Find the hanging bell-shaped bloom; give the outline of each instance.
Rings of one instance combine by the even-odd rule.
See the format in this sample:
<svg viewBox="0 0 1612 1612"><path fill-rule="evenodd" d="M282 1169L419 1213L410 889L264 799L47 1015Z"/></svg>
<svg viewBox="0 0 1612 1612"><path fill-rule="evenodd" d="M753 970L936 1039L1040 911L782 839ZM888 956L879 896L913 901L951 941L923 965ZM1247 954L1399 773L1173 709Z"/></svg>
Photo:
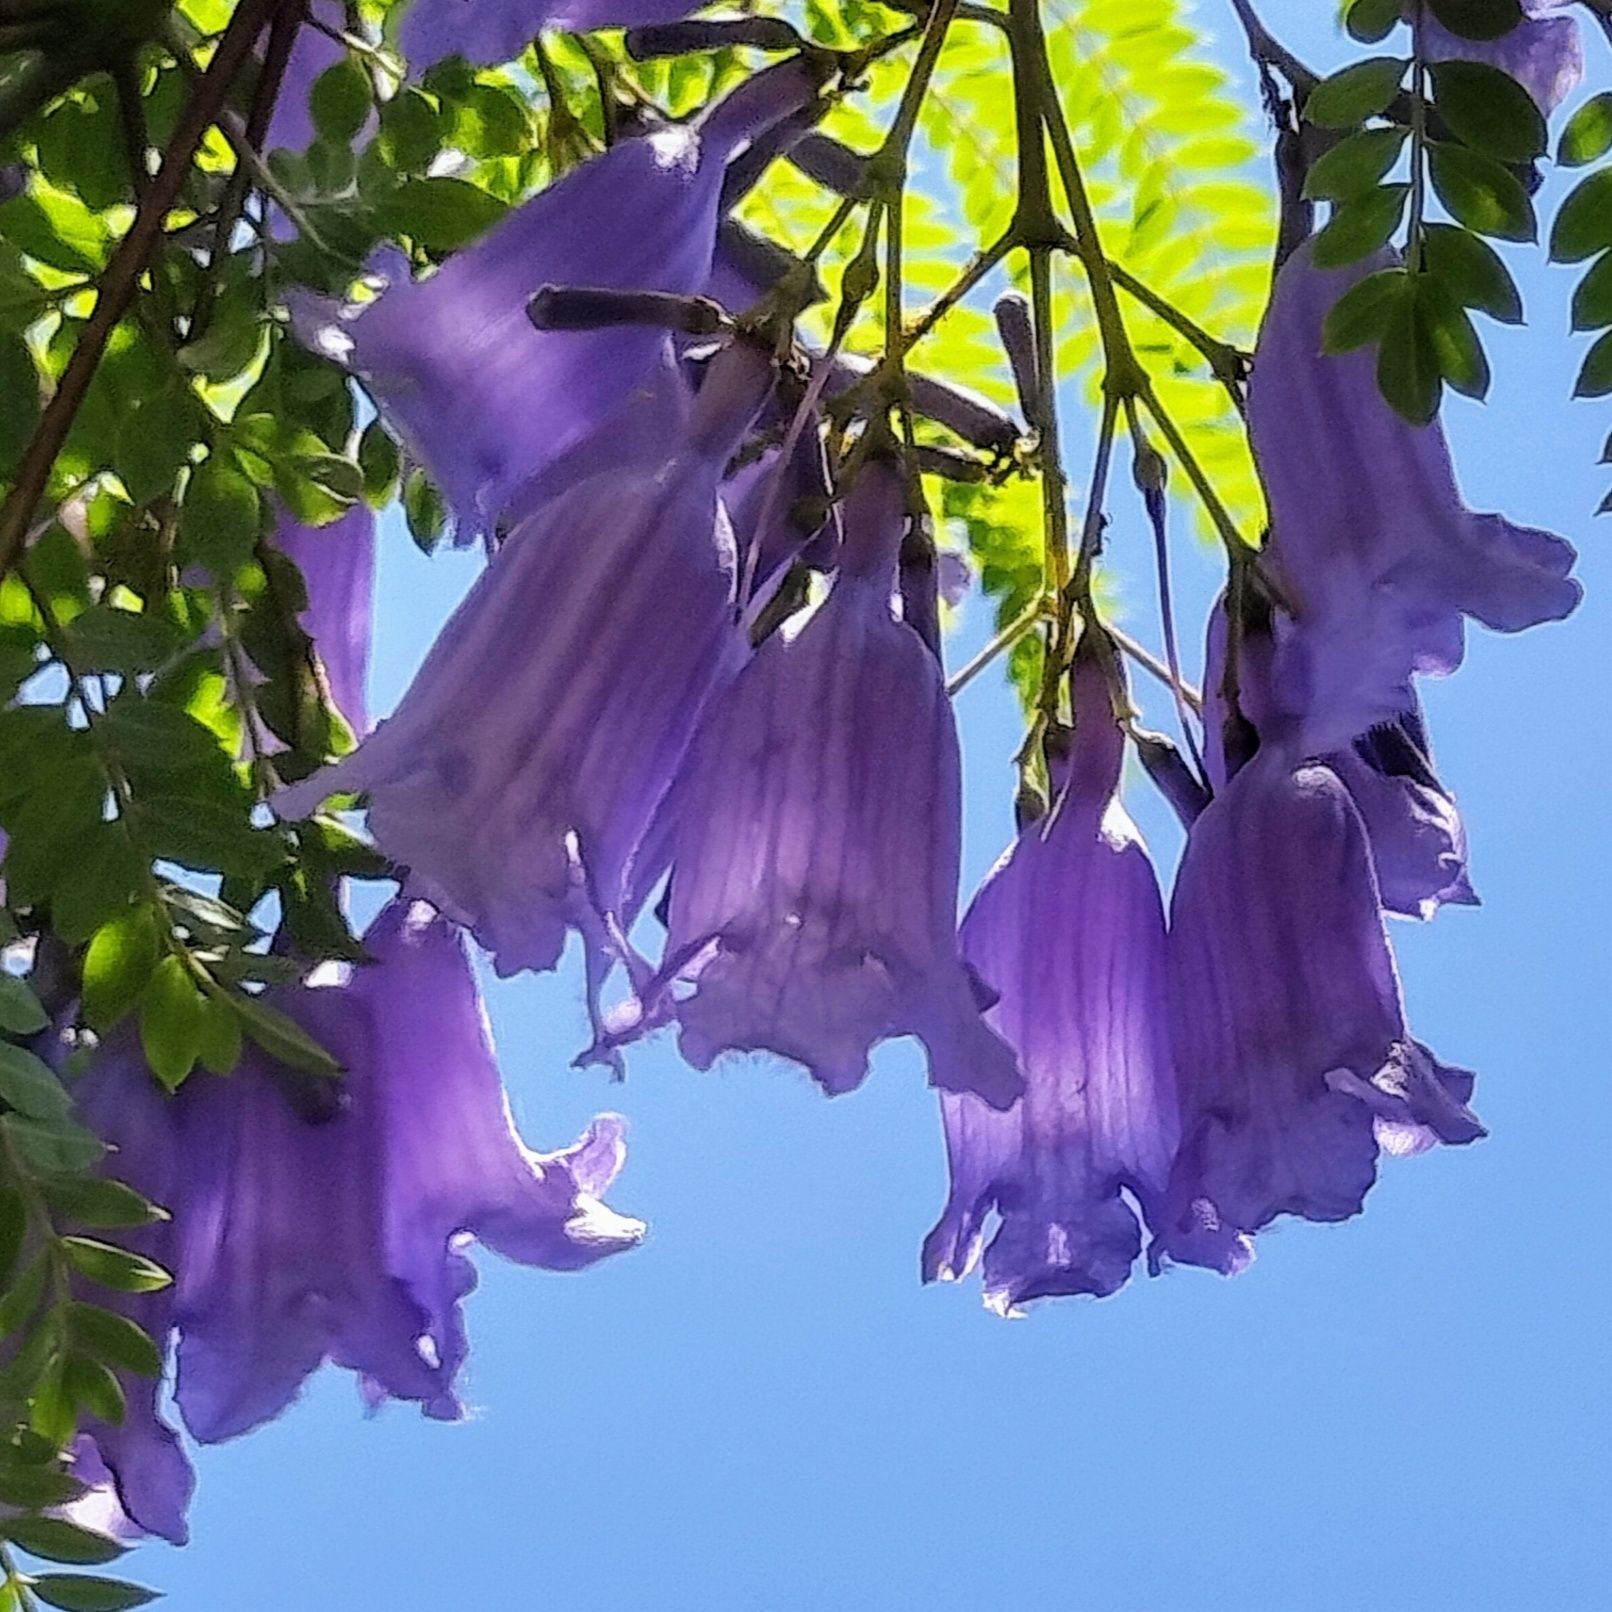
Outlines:
<svg viewBox="0 0 1612 1612"><path fill-rule="evenodd" d="M495 65L515 59L542 29L551 28L578 33L607 28L625 28L674 22L698 8L699 0L411 0L404 13L400 43L413 71L417 73L449 55L459 55L475 65Z"/></svg>
<svg viewBox="0 0 1612 1612"><path fill-rule="evenodd" d="M554 967L570 926L590 933L601 920L623 915L626 869L679 764L709 690L735 667L745 648L734 619L735 557L716 490L727 461L773 384L770 358L753 347L735 345L718 354L685 417L678 454L660 464L636 462L586 477L540 506L507 540L444 629L399 706L354 753L281 794L275 805L286 816L304 815L335 791L368 794L370 830L383 852L409 870L408 889L473 930L501 973Z"/></svg>
<svg viewBox="0 0 1612 1612"><path fill-rule="evenodd" d="M1385 255L1337 272L1317 270L1302 246L1279 271L1258 344L1249 400L1252 445L1270 506L1272 533L1267 559L1298 619L1278 626L1275 697L1287 713L1302 719L1301 745L1312 754L1338 749L1368 729L1413 711L1412 673L1447 675L1461 661L1466 615L1504 632L1567 616L1582 593L1569 574L1576 556L1570 545L1552 534L1468 510L1460 498L1442 428L1406 423L1380 396L1371 352L1322 355L1323 320L1340 295L1367 272L1389 266Z"/></svg>
<svg viewBox="0 0 1612 1612"><path fill-rule="evenodd" d="M1523 85L1546 115L1555 110L1577 87L1583 76L1582 44L1576 20L1555 13L1576 0L1522 0L1523 21L1496 39L1481 41L1458 37L1428 14L1421 24L1421 48L1428 59L1435 61L1458 59L1485 63L1505 71Z"/></svg>
<svg viewBox="0 0 1612 1612"><path fill-rule="evenodd" d="M606 1115L572 1148L554 1155L532 1154L513 1131L468 960L453 928L424 908L398 901L383 911L365 938L374 960L340 984L283 990L275 1002L346 1065L339 1085L298 1075L252 1049L228 1078L196 1073L171 1100L158 1093L130 1039L109 1046L80 1087L83 1112L116 1146L114 1170L170 1205L173 1221L145 1233L177 1280L170 1292L131 1302L131 1314L159 1339L177 1327L177 1403L187 1428L203 1443L236 1436L280 1412L325 1358L358 1372L370 1397L411 1398L436 1418L458 1414L453 1381L467 1351L460 1302L475 1281L461 1244L471 1236L520 1263L569 1271L637 1243L643 1225L615 1214L599 1200L621 1163L620 1121ZM91 1430L127 1514L144 1529L181 1538L189 1472L170 1432L155 1418L155 1387L131 1404L123 1428Z"/></svg>
<svg viewBox="0 0 1612 1612"><path fill-rule="evenodd" d="M294 299L293 322L304 343L359 375L389 421L442 487L467 537L491 529L517 488L608 421L666 348L666 332L645 324L538 332L527 319L527 302L545 284L690 294L702 291L710 271L725 165L748 141L813 98L816 72L796 60L765 70L739 87L692 125L663 128L645 137L624 140L557 181L423 281L409 282L403 269L375 301L358 309L340 309L318 298Z"/></svg>
<svg viewBox="0 0 1612 1612"><path fill-rule="evenodd" d="M1164 915L1156 876L1137 831L1117 799L1124 744L1104 670L1095 659L1082 659L1075 671L1073 752L1052 773L1061 793L1050 820L1030 822L974 898L961 928L962 955L998 997L986 1019L1017 1052L1025 1083L1024 1099L1004 1114L966 1093L940 1095L952 1181L946 1212L923 1246L924 1279L960 1279L982 1257L986 1302L1005 1314L1034 1299L1057 1294L1110 1295L1125 1283L1141 1248L1141 1226L1122 1192L1128 1191L1151 1212L1166 1188L1179 1125L1166 1028ZM994 1208L1000 1222L986 1247L987 1220Z"/></svg>
<svg viewBox="0 0 1612 1612"><path fill-rule="evenodd" d="M316 648L333 704L357 735L368 729L365 687L368 672L373 604L375 551L374 516L368 505L360 501L339 519L323 527L309 527L283 516L275 527L272 541L296 563L306 586L307 604L298 621Z"/></svg>
<svg viewBox="0 0 1612 1612"><path fill-rule="evenodd" d="M645 995L643 1024L675 1010L685 1058L704 1069L723 1051L769 1051L802 1063L829 1094L851 1090L865 1077L871 1045L886 1037L915 1034L928 1050L931 1082L945 1090L974 1091L999 1108L1011 1103L1022 1088L1011 1051L981 1021L976 983L957 955L955 933L960 830L959 758L955 728L940 669L918 638L892 611L896 556L905 524L906 488L896 467L876 460L865 467L847 497L838 570L827 600L769 637L734 682L713 701L668 807L674 849L665 964ZM693 989L674 1004L669 996L679 980Z"/></svg>
<svg viewBox="0 0 1612 1612"><path fill-rule="evenodd" d="M1468 876L1466 833L1456 803L1434 770L1420 710L1368 731L1345 749L1328 755L1325 762L1346 786L1368 832L1383 908L1402 916L1428 918L1442 905L1476 905L1478 900Z"/></svg>
<svg viewBox="0 0 1612 1612"><path fill-rule="evenodd" d="M1478 902L1468 877L1466 831L1455 801L1436 773L1420 704L1412 689L1408 711L1317 757L1347 788L1367 832L1383 908L1404 917L1429 918L1443 905L1472 905ZM1239 712L1258 731L1272 737L1308 730L1305 715L1282 712L1272 690L1274 649L1269 625L1248 626L1243 629L1239 654ZM1226 609L1223 597L1212 608L1207 639L1204 685L1205 758L1214 787L1224 786L1228 773L1224 748L1225 701ZM1304 630L1279 617L1275 625L1292 639Z"/></svg>
<svg viewBox="0 0 1612 1612"><path fill-rule="evenodd" d="M1248 1263L1252 1235L1282 1214L1333 1222L1358 1213L1375 1176L1379 1147L1408 1153L1437 1140L1459 1144L1483 1133L1467 1106L1472 1076L1441 1065L1409 1032L1383 921L1372 857L1360 815L1337 776L1325 766L1293 763L1289 747L1273 741L1231 779L1194 823L1174 888L1167 953L1171 1035L1183 1112L1181 1144L1150 1258L1205 1265L1230 1274Z"/></svg>

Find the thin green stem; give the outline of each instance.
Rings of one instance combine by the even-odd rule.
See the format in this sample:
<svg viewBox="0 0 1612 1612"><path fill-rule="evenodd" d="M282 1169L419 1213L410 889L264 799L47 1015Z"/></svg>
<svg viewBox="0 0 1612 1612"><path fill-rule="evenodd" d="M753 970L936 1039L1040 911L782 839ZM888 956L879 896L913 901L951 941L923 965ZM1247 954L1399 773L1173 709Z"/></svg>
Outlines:
<svg viewBox="0 0 1612 1612"><path fill-rule="evenodd" d="M1413 58L1410 116L1410 167L1411 181L1406 258L1406 270L1413 276L1420 271L1423 248L1423 223L1426 203L1427 73L1423 42L1423 22L1426 7L1418 0L1412 20Z"/></svg>
<svg viewBox="0 0 1612 1612"><path fill-rule="evenodd" d="M1051 604L1045 595L1039 595L1033 603L1005 626L962 668L947 683L947 694L954 696L986 669L1003 653L1009 650L1050 613Z"/></svg>

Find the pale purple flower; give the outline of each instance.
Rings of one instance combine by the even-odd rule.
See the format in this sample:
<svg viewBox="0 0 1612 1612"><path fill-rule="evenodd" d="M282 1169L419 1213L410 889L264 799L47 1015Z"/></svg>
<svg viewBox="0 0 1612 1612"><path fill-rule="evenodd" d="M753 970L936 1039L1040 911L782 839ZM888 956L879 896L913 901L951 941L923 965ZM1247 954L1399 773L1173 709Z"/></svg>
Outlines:
<svg viewBox="0 0 1612 1612"><path fill-rule="evenodd" d="M1418 428L1401 419L1380 396L1370 351L1322 356L1322 327L1327 310L1364 274L1390 265L1386 255L1335 273L1315 269L1302 246L1279 272L1258 345L1249 398L1252 444L1270 506L1272 529L1267 561L1297 613L1296 622L1278 623L1275 697L1286 713L1303 718L1303 750L1319 753L1340 748L1365 730L1413 711L1412 674L1447 675L1463 658L1465 616L1510 632L1569 615L1582 592L1569 574L1576 555L1561 537L1467 509L1458 493L1446 440L1438 423Z"/></svg>
<svg viewBox="0 0 1612 1612"><path fill-rule="evenodd" d="M412 0L404 12L400 42L412 69L417 72L450 55L461 55L474 64L491 65L513 60L545 27L577 33L675 22L699 8L698 0Z"/></svg>
<svg viewBox="0 0 1612 1612"><path fill-rule="evenodd" d="M675 1010L684 1057L703 1069L724 1051L766 1050L804 1064L829 1094L851 1090L865 1077L871 1045L886 1037L915 1034L928 1050L931 1083L1007 1106L1022 1088L1011 1051L982 1023L976 983L956 952L955 930L960 828L959 758L955 728L940 669L917 635L892 614L895 562L906 519L906 488L899 469L871 461L847 495L839 566L827 600L770 636L734 682L714 699L669 805L673 851L665 963L645 993L644 1024ZM668 1000L679 981L689 994Z"/></svg>
<svg viewBox="0 0 1612 1612"><path fill-rule="evenodd" d="M293 297L293 322L304 343L359 375L388 419L446 493L466 537L489 529L521 485L607 422L668 345L665 333L650 326L617 325L595 330L536 331L526 317L527 302L548 284L692 294L702 290L710 272L725 165L747 142L813 98L816 73L795 60L753 76L692 125L668 127L619 143L566 175L445 263L431 278L411 283L400 260L388 264L392 282L373 303L347 310L308 295Z"/></svg>
<svg viewBox="0 0 1612 1612"><path fill-rule="evenodd" d="M1571 94L1583 77L1582 45L1576 20L1555 13L1576 0L1523 0L1524 21L1499 38L1481 41L1458 37L1429 15L1422 23L1421 46L1430 60L1460 59L1485 63L1505 71L1522 84L1547 116Z"/></svg>
<svg viewBox="0 0 1612 1612"><path fill-rule="evenodd" d="M283 515L274 529L273 542L296 563L306 585L307 605L298 618L318 654L334 705L357 735L368 729L365 687L369 661L375 556L373 511L361 501L334 522L321 527L307 527Z"/></svg>
<svg viewBox="0 0 1612 1612"><path fill-rule="evenodd" d="M1444 1066L1410 1034L1383 922L1371 853L1359 813L1336 775L1324 766L1295 763L1285 745L1269 742L1219 793L1193 825L1174 889L1167 952L1171 1035L1183 1110L1181 1145L1149 1257L1235 1272L1251 1258L1251 1236L1282 1214L1333 1222L1357 1214L1374 1180L1379 1148L1408 1153L1438 1140L1460 1144L1483 1134L1467 1106L1473 1077Z"/></svg>
<svg viewBox="0 0 1612 1612"><path fill-rule="evenodd" d="M1045 1295L1079 1293L1106 1297L1124 1284L1141 1249L1141 1229L1124 1191L1151 1209L1166 1188L1179 1125L1166 1025L1164 916L1156 876L1140 836L1117 798L1124 743L1104 673L1092 659L1076 669L1073 751L1053 775L1063 794L1050 819L1028 823L973 900L960 931L962 955L998 997L986 1019L1016 1051L1025 1080L1025 1097L1004 1114L968 1094L940 1095L952 1181L947 1210L924 1244L924 1279L960 1279L981 1256L986 1302L1004 1314ZM985 1245L993 1208L999 1224Z"/></svg>
<svg viewBox="0 0 1612 1612"><path fill-rule="evenodd" d="M287 817L306 814L331 792L367 793L370 829L382 851L409 870L408 888L474 931L502 973L555 966L569 926L594 935L611 918L623 918L628 866L681 759L707 694L745 652L735 618L735 557L716 491L726 462L773 384L770 358L752 347L731 347L718 355L685 416L677 454L659 463L635 461L585 477L537 508L509 537L444 629L398 708L354 753L283 793L275 805Z"/></svg>
<svg viewBox="0 0 1612 1612"><path fill-rule="evenodd" d="M454 929L426 909L400 900L384 910L365 936L374 960L338 984L289 988L273 1000L345 1064L340 1084L298 1074L251 1049L228 1078L196 1072L171 1100L158 1093L129 1037L108 1048L79 1088L84 1113L118 1148L112 1168L171 1207L172 1223L140 1233L177 1277L170 1292L128 1301L129 1311L161 1341L170 1325L178 1330L176 1400L186 1426L202 1443L237 1436L280 1412L325 1358L359 1372L369 1396L414 1399L434 1418L458 1415L453 1381L467 1351L460 1302L475 1284L462 1244L469 1236L524 1264L571 1271L638 1242L643 1225L615 1214L600 1199L622 1162L619 1120L604 1115L574 1147L550 1156L531 1153L513 1130L468 959ZM190 1475L172 1435L155 1416L155 1388L132 1397L123 1429L90 1429L127 1513L142 1528L180 1539Z"/></svg>

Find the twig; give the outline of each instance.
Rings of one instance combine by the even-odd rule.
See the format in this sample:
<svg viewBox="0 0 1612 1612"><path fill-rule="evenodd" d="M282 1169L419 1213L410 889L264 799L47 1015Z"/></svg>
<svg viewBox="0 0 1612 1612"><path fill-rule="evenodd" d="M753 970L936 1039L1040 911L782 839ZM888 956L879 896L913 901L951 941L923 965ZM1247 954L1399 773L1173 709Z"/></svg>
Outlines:
<svg viewBox="0 0 1612 1612"><path fill-rule="evenodd" d="M178 126L158 172L137 207L135 217L100 280L96 304L22 458L13 488L0 509L0 577L16 563L35 509L90 386L113 331L133 300L149 259L162 240L164 217L177 200L206 131L214 123L264 24L284 0L241 0Z"/></svg>

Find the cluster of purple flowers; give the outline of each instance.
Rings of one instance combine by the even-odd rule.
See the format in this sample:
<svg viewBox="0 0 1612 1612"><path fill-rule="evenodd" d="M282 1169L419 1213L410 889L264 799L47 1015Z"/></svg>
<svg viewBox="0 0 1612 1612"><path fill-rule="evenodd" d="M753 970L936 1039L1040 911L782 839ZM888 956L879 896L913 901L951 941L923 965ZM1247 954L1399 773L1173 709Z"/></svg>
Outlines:
<svg viewBox="0 0 1612 1612"><path fill-rule="evenodd" d="M1280 272L1255 361L1250 428L1272 515L1268 547L1210 622L1204 745L1213 793L1192 818L1167 911L1150 858L1119 797L1131 710L1111 644L1091 625L1070 669L1068 719L1046 741L1050 809L1026 824L957 927L961 794L957 734L920 589L902 588L901 553L921 518L912 469L874 424L831 483L812 407L831 377L787 373L776 344L740 331L700 346L647 322L537 330L526 309L543 286L710 297L739 314L758 290L726 253L720 231L733 168L813 104L817 75L797 60L756 75L694 123L626 138L554 185L426 279L393 281L357 309L303 300L292 311L301 339L350 368L492 557L393 713L344 758L280 794L275 809L293 820L351 793L404 885L365 936L372 961L277 999L346 1066L338 1091L252 1055L227 1081L198 1073L170 1100L144 1078L133 1043L112 1041L83 1085L85 1112L118 1148L118 1169L174 1215L142 1235L177 1281L129 1309L158 1338L177 1331L177 1408L198 1439L228 1438L277 1413L324 1358L358 1371L367 1391L455 1414L469 1235L526 1264L571 1270L637 1241L643 1229L599 1201L621 1163L619 1123L607 1116L565 1153L533 1155L513 1133L460 931L472 934L500 973L554 968L572 931L586 951L599 1060L664 1025L701 1069L726 1052L766 1051L802 1065L829 1094L856 1088L880 1039L916 1036L941 1097L952 1194L922 1253L925 1277L957 1278L980 1262L988 1303L1007 1312L1046 1294L1115 1292L1140 1258L1236 1272L1276 1217L1337 1221L1360 1211L1380 1156L1478 1137L1469 1074L1445 1066L1409 1032L1384 918L1472 900L1461 820L1433 768L1414 683L1460 663L1466 616L1507 632L1568 614L1579 597L1565 542L1463 506L1440 429L1407 426L1379 398L1368 356L1320 357L1322 318L1352 277L1317 271L1301 248ZM372 533L357 516L342 529L280 533L309 581L309 618L332 694L361 733ZM121 1427L92 1432L135 1524L180 1539L190 1472L149 1388ZM629 21L616 6L478 6L491 56L538 20ZM475 54L466 7L416 1L405 42ZM769 612L770 589L805 554L820 580L807 607ZM632 936L662 885L663 955L644 960ZM599 987L618 969L630 998L607 1014Z"/></svg>

